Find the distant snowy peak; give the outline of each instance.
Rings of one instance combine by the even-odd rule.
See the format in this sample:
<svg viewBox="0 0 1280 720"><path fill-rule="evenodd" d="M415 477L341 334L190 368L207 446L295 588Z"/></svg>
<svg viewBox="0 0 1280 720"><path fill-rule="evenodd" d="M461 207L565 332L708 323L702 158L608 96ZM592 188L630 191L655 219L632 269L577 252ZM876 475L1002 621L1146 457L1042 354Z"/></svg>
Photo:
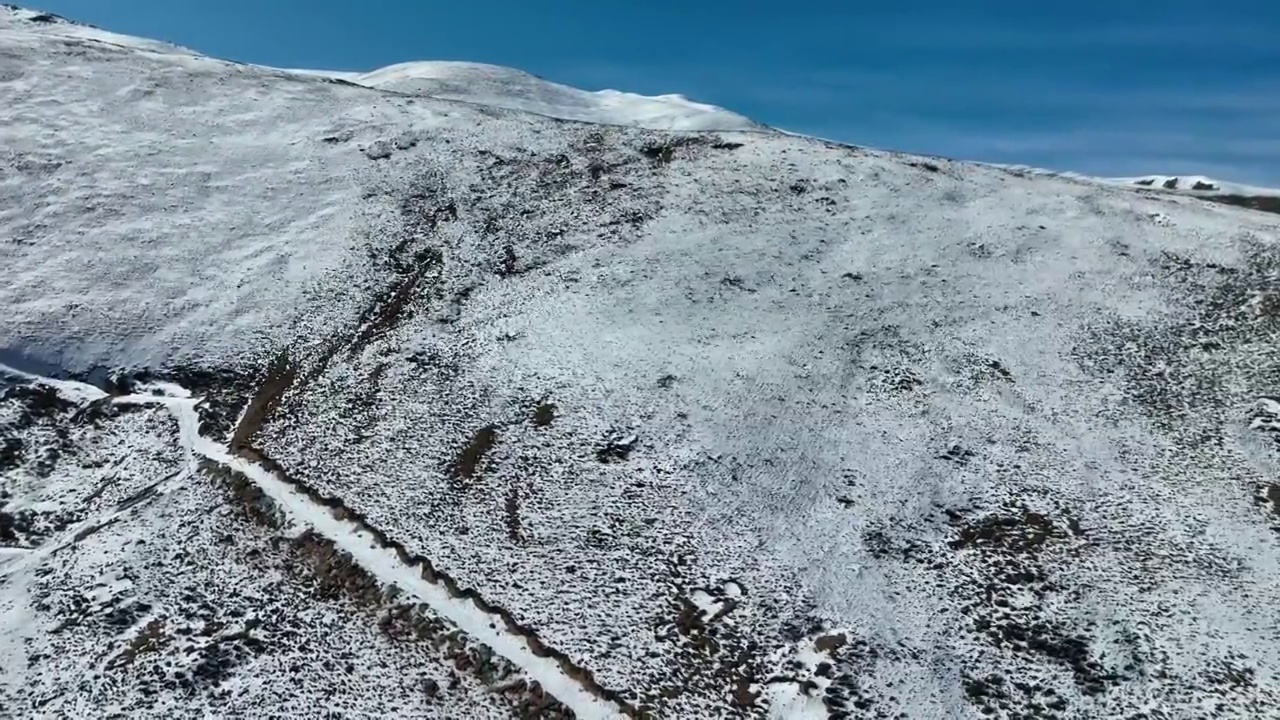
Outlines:
<svg viewBox="0 0 1280 720"><path fill-rule="evenodd" d="M678 94L647 96L613 90L588 91L552 82L517 69L472 62L424 61L398 64L365 73L294 70L300 73L334 78L378 89L468 102L529 112L562 119L663 130L706 131L759 130L766 127L743 116L713 105L696 102Z"/></svg>
<svg viewBox="0 0 1280 720"><path fill-rule="evenodd" d="M1140 178L1127 180L1130 184L1151 187L1157 185L1165 189L1176 190L1208 191L1215 192L1221 190L1221 184L1208 178L1199 176L1193 177L1165 176L1148 176Z"/></svg>
<svg viewBox="0 0 1280 720"><path fill-rule="evenodd" d="M89 40L153 53L190 56L200 54L193 50L165 42L115 33L71 20L55 14L8 4L0 4L0 30L20 28L24 31L72 39Z"/></svg>
<svg viewBox="0 0 1280 720"><path fill-rule="evenodd" d="M1153 175L1133 178L1105 178L1104 182L1132 187L1136 189L1150 189L1194 196L1216 202L1238 206L1260 211L1280 214L1280 189L1260 187L1222 181L1202 176L1170 176Z"/></svg>
<svg viewBox="0 0 1280 720"><path fill-rule="evenodd" d="M1110 182L1143 187L1162 188L1162 189L1232 195L1240 195L1274 197L1280 197L1280 189L1258 187L1221 181L1203 176L1186 175L1175 176L1150 175L1141 177L1123 178L1109 178Z"/></svg>
<svg viewBox="0 0 1280 720"><path fill-rule="evenodd" d="M1254 186L1222 181L1198 175L1183 175L1177 176L1153 175L1134 177L1100 177L1068 171L1058 171L1022 165L994 164L981 163L1025 176L1056 177L1082 182L1124 187L1141 192L1155 191L1196 197L1206 200L1280 215L1280 189Z"/></svg>

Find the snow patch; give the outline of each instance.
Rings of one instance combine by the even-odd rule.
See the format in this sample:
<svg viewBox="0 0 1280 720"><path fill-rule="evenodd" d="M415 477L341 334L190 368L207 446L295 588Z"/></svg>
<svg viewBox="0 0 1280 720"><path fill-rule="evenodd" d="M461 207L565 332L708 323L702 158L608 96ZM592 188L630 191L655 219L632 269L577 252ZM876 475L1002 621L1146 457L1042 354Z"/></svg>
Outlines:
<svg viewBox="0 0 1280 720"><path fill-rule="evenodd" d="M769 719L774 720L826 720L828 713L823 697L832 680L820 669L823 664L830 665L832 659L828 653L818 649L815 638L806 638L794 646L781 648L770 659L778 668L774 676L770 678L762 689L761 694L768 702Z"/></svg>
<svg viewBox="0 0 1280 720"><path fill-rule="evenodd" d="M94 386L74 381L62 380L35 375L4 364L0 364L0 376L6 376L26 382L51 388L68 401L78 404L83 404L101 399L107 396L106 392Z"/></svg>

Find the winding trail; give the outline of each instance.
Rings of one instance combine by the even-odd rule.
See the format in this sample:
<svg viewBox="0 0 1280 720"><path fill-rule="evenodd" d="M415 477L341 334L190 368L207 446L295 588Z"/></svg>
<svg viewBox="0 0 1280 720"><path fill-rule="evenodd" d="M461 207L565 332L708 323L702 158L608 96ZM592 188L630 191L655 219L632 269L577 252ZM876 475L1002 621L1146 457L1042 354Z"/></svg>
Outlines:
<svg viewBox="0 0 1280 720"><path fill-rule="evenodd" d="M0 373L54 389L65 399L80 404L91 402L164 406L178 422L180 443L188 455L183 470L162 480L156 488L157 495L177 488L196 472L201 461L210 461L248 478L275 505L293 531L300 533L309 530L349 554L356 563L384 585L394 585L441 616L462 631L521 669L524 674L583 720L626 718L628 708L565 672L557 659L535 651L528 637L509 631L507 620L498 613L486 611L470 599L453 596L447 588L424 578L421 569L406 561L393 549L387 547L374 533L311 499L307 494L258 463L232 453L229 447L200 433L200 417L197 409L202 399L171 383L140 384L132 395L114 396L90 384L35 375L0 364ZM128 506L82 524L70 537L22 556L19 562L6 563L6 575L37 563L95 529L110 523L133 506Z"/></svg>

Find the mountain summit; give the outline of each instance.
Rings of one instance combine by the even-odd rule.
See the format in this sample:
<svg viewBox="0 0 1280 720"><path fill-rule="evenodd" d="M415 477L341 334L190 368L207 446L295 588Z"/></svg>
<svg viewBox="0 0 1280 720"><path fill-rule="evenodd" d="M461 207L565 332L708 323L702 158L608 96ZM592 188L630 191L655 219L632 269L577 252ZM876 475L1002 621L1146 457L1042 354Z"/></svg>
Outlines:
<svg viewBox="0 0 1280 720"><path fill-rule="evenodd" d="M0 11L0 554L0 715L5 717L852 718L1274 717L1280 704L1280 480L1280 217L1204 198L858 148L767 131L657 131L640 122L569 122L552 116L581 96L485 66L422 66L354 80L242 65L10 8Z"/></svg>
<svg viewBox="0 0 1280 720"><path fill-rule="evenodd" d="M297 70L293 72L333 78L387 91L464 101L490 106L525 111L562 119L663 130L692 131L763 130L764 126L722 108L692 101L680 95L672 94L652 97L610 90L590 92L547 81L519 70L480 63L430 61L403 63L364 73Z"/></svg>

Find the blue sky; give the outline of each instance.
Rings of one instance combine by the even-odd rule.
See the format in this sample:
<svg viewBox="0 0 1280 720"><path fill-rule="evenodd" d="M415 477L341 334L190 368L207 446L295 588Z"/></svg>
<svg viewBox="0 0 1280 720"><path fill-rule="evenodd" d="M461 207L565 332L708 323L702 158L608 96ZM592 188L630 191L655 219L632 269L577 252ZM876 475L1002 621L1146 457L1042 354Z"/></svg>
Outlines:
<svg viewBox="0 0 1280 720"><path fill-rule="evenodd" d="M213 55L274 66L364 70L411 59L469 60L514 66L555 81L590 89L611 88L651 94L677 92L735 110L768 124L846 142L967 159L1026 164L1105 175L1203 174L1244 182L1280 186L1280 0L1166 0L1162 1L900 0L895 2L710 0L452 0L30 0L31 5L115 31L169 40Z"/></svg>

